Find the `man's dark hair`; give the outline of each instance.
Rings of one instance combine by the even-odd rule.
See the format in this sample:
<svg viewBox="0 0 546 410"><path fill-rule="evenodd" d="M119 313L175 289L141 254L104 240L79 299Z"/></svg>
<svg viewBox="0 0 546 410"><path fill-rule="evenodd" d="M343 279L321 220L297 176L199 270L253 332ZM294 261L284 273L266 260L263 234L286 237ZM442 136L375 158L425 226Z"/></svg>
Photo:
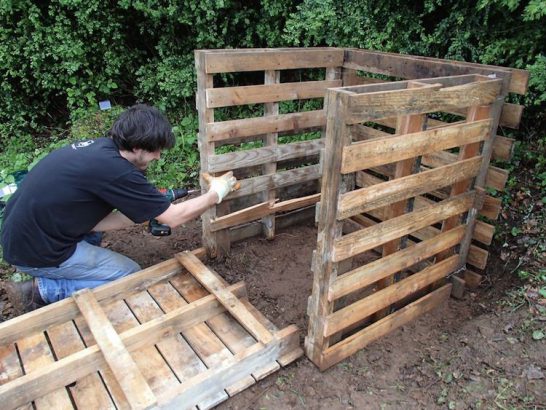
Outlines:
<svg viewBox="0 0 546 410"><path fill-rule="evenodd" d="M175 138L172 132L172 128L167 118L156 108L143 104L139 104L131 107L121 114L112 127L109 134L120 150L131 151L134 149L143 149L150 152L174 147Z"/></svg>

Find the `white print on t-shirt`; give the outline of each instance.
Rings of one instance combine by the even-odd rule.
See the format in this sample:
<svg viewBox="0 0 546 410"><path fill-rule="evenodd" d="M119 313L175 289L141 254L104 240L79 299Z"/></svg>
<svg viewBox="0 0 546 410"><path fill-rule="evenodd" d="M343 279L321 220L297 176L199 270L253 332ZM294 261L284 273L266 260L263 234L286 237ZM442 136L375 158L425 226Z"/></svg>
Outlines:
<svg viewBox="0 0 546 410"><path fill-rule="evenodd" d="M70 146L75 150L79 148L83 148L88 146L94 143L94 140L89 140L87 141L83 141L75 143L74 143Z"/></svg>

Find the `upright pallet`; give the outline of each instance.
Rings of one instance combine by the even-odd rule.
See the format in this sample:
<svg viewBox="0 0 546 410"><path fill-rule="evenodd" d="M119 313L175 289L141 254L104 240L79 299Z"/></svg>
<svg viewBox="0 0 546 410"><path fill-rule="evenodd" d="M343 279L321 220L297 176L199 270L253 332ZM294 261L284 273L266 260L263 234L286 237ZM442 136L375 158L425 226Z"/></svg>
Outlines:
<svg viewBox="0 0 546 410"><path fill-rule="evenodd" d="M26 408L47 409L146 409L150 408L201 409L211 408L302 355L297 330L293 325L279 331L247 301L244 283L228 285L196 257L205 253L200 250L193 253L184 252L169 260L99 288L78 292L72 297L0 324L0 400L4 409Z"/></svg>
<svg viewBox="0 0 546 410"><path fill-rule="evenodd" d="M445 278L466 266L468 251L476 216L483 206L485 176L488 169L494 133L505 96L502 80L475 74L343 88L327 91L327 122L317 246L313 261L314 281L308 312L310 320L306 348L307 355L323 370L360 349L371 341L427 311L449 296L451 284L445 284ZM465 119L427 129L427 113L456 112L465 111ZM353 135L366 127L374 130L386 121L397 123L394 134L381 135L362 141L354 141ZM454 159L446 164L431 164L426 158L445 155L448 151ZM375 249L382 251L378 260L371 255L362 263L362 254ZM347 273L340 269L342 262L355 258ZM352 220L353 232L343 234L343 224Z"/></svg>

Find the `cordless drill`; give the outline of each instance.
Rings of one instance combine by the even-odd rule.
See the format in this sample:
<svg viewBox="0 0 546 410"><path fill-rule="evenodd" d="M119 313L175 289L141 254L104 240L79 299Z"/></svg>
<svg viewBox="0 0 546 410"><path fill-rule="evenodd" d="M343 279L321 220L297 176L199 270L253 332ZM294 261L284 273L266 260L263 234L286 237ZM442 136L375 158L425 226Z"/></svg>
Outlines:
<svg viewBox="0 0 546 410"><path fill-rule="evenodd" d="M170 189L162 188L157 190L166 196L169 201L172 202L180 198L182 198L192 193L197 192L197 190L189 190L185 188L174 188ZM171 234L171 229L169 225L159 223L156 219L151 219L148 224L148 229L150 233L154 236L167 236Z"/></svg>

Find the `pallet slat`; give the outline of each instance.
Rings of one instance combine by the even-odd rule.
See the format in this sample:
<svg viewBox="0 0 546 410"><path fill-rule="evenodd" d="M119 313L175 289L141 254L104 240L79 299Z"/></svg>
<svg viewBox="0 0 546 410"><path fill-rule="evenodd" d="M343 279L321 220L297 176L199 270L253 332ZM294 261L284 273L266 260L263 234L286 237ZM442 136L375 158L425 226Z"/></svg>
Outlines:
<svg viewBox="0 0 546 410"><path fill-rule="evenodd" d="M471 123L464 123L439 129L429 130L411 134L391 136L353 144L344 148L343 155L342 173L348 173L363 169L370 168L447 149L474 142L483 141L487 136L491 123L488 119Z"/></svg>
<svg viewBox="0 0 546 410"><path fill-rule="evenodd" d="M219 88L210 88L206 90L206 100L207 108L216 108L252 104L269 103L283 101L318 98L323 98L327 88L341 87L341 80L332 80L330 81L315 81L262 85Z"/></svg>
<svg viewBox="0 0 546 410"><path fill-rule="evenodd" d="M333 313L326 318L326 322L324 330L324 336L327 337L336 333L386 307L447 276L451 273L456 270L459 265L459 260L458 255L454 255L449 258L433 265L405 279L381 290L352 304Z"/></svg>
<svg viewBox="0 0 546 410"><path fill-rule="evenodd" d="M501 80L489 80L475 83L471 83L458 86L439 88L433 84L428 87L407 89L395 92L389 91L374 93L351 95L349 101L347 124L354 124L381 118L387 118L402 114L408 115L439 111L449 111L450 109L475 105L486 105L491 103L496 99L502 84Z"/></svg>
<svg viewBox="0 0 546 410"><path fill-rule="evenodd" d="M442 287L430 293L395 312L363 329L325 350L321 358L320 365L320 369L324 370L356 352L372 342L432 310L442 302L448 299L451 292L451 284Z"/></svg>
<svg viewBox="0 0 546 410"><path fill-rule="evenodd" d="M336 240L333 251L332 259L337 262L374 248L387 242L411 233L417 230L438 222L451 216L461 214L469 209L474 203L474 192L470 192L454 198L440 202L436 205L412 212L398 217L344 236Z"/></svg>
<svg viewBox="0 0 546 410"><path fill-rule="evenodd" d="M204 69L207 74L269 70L277 70L307 68L330 67L337 67L343 65L343 49L332 48L320 49L302 49L295 48L286 50L270 49L262 49L234 50L230 51L224 50L220 53L214 53L200 50L196 52L205 54L205 62Z"/></svg>

